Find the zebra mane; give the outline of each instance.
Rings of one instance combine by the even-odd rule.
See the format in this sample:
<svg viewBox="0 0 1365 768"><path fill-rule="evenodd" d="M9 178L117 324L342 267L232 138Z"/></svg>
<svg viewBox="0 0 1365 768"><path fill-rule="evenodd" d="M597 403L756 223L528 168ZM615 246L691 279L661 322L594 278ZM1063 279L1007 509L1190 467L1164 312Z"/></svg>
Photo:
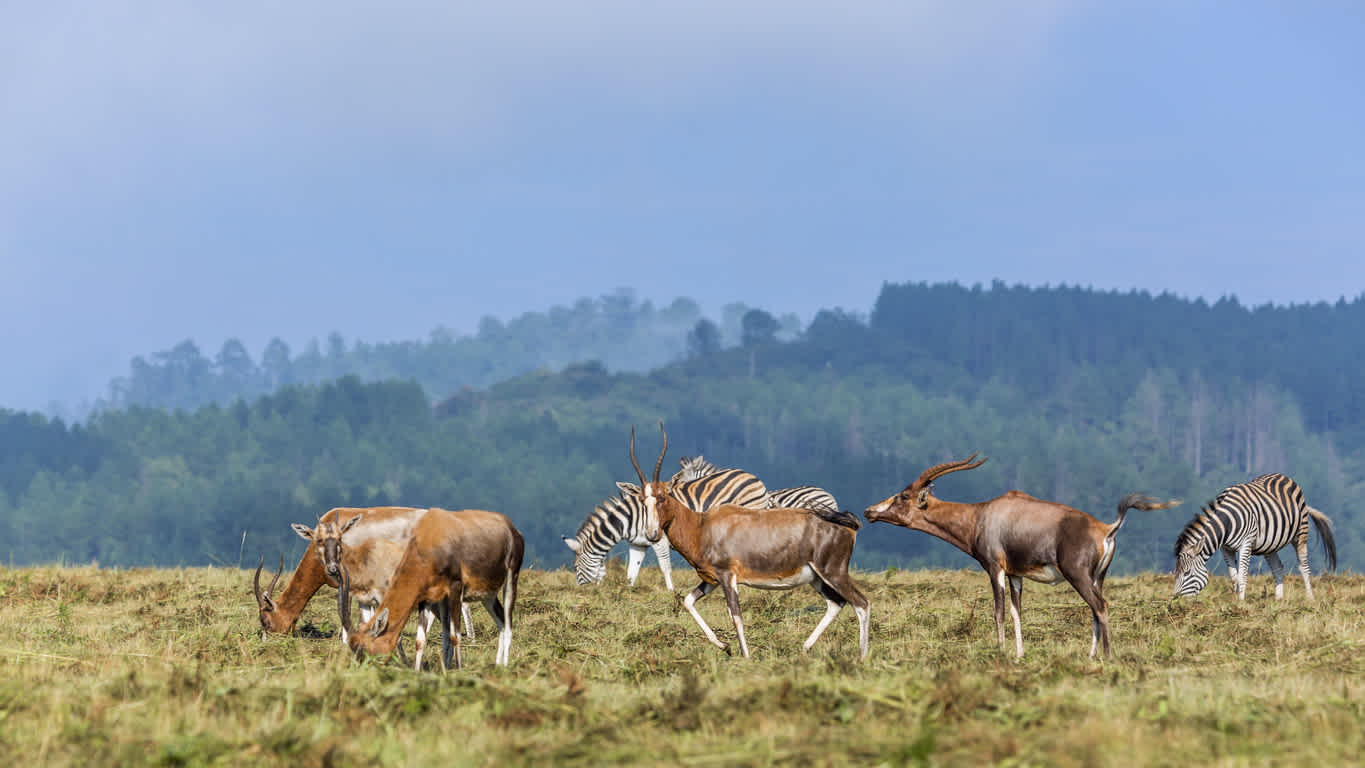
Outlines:
<svg viewBox="0 0 1365 768"><path fill-rule="evenodd" d="M681 457L679 461L681 469L673 475L669 482L673 483L684 482L698 479L723 470L700 455L694 457Z"/></svg>
<svg viewBox="0 0 1365 768"><path fill-rule="evenodd" d="M1178 559L1181 553L1189 546L1211 537L1211 527L1207 524L1214 510L1217 501L1216 499L1202 507L1200 512L1188 523L1177 537L1173 554ZM1214 549L1218 548L1215 541Z"/></svg>
<svg viewBox="0 0 1365 768"><path fill-rule="evenodd" d="M634 509L643 508L643 504L637 499L623 494L607 498L594 507L593 512L589 514L577 531L575 537L581 539L584 532L598 530L615 511L628 512Z"/></svg>

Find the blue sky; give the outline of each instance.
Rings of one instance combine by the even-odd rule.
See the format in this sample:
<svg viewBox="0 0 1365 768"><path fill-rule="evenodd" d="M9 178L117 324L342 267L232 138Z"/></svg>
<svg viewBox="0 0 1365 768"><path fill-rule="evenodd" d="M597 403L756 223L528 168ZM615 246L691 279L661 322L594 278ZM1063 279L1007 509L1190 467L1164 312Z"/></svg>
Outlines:
<svg viewBox="0 0 1365 768"><path fill-rule="evenodd" d="M867 311L883 281L1063 283L1282 304L1355 297L1365 290L1365 16L1354 3L1052 2L635 2L365 3L303 2L19 4L0 13L0 363L0 407L33 408L99 396L130 359L192 337L210 355L228 337L242 338L255 355L276 334L296 348L333 330L366 341L425 337L438 324L469 333L482 315L510 316L628 287L657 303L688 295L713 311L732 300L807 317L823 306Z"/></svg>

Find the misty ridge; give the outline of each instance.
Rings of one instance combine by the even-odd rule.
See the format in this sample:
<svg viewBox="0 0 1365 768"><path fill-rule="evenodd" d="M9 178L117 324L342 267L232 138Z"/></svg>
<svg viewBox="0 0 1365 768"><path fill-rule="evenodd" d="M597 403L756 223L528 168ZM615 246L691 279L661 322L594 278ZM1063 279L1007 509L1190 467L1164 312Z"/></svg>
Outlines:
<svg viewBox="0 0 1365 768"><path fill-rule="evenodd" d="M981 451L991 462L943 483L944 498L982 501L1013 487L1112 520L1115 500L1134 490L1187 500L1177 510L1129 516L1114 571L1167 570L1179 528L1219 489L1269 470L1293 475L1313 505L1333 518L1343 565L1365 568L1358 512L1365 497L1365 396L1358 389L1365 343L1365 298L1313 305L1247 307L1230 298L1215 302L1068 287L885 283L869 315L823 309L808 324L736 303L712 321L688 298L659 308L624 291L508 321L485 320L476 335L461 337L438 330L426 341L349 345L336 335L297 354L273 341L258 362L232 341L210 360L191 341L134 364L89 418L73 425L33 413L0 410L0 554L17 564L62 560L117 565L238 565L261 556L294 558L302 547L287 523L311 521L331 506L402 505L491 508L508 514L527 537L528 563L555 568L571 559L561 540L632 471L626 453L628 430L635 424L647 456L662 418L670 433L669 467L686 454L753 471L770 487L821 484L854 512L901 489L928 465ZM968 566L960 552L926 535L864 527L853 560L860 567Z"/></svg>

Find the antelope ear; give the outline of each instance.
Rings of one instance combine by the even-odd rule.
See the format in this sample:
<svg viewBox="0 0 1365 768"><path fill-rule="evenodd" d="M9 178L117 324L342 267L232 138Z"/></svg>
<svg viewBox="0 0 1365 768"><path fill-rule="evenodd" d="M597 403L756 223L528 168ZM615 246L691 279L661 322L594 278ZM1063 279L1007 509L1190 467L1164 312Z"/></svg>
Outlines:
<svg viewBox="0 0 1365 768"><path fill-rule="evenodd" d="M344 534L360 521L362 516L358 514L345 523L341 528L338 535Z"/></svg>
<svg viewBox="0 0 1365 768"><path fill-rule="evenodd" d="M927 487L922 489L918 495L917 503L920 508L923 508L927 506L927 502L931 488Z"/></svg>
<svg viewBox="0 0 1365 768"><path fill-rule="evenodd" d="M628 495L641 496L642 494L640 487L632 483L618 481L616 484L619 490Z"/></svg>
<svg viewBox="0 0 1365 768"><path fill-rule="evenodd" d="M382 635L387 630L388 614L388 608L386 607L376 616L371 627L370 632L371 636L376 638Z"/></svg>
<svg viewBox="0 0 1365 768"><path fill-rule="evenodd" d="M292 523L291 528L302 538L307 541L312 542L313 540L313 529L298 523Z"/></svg>
<svg viewBox="0 0 1365 768"><path fill-rule="evenodd" d="M581 546L577 539L572 537L564 536L562 538L565 544L576 554L580 552Z"/></svg>

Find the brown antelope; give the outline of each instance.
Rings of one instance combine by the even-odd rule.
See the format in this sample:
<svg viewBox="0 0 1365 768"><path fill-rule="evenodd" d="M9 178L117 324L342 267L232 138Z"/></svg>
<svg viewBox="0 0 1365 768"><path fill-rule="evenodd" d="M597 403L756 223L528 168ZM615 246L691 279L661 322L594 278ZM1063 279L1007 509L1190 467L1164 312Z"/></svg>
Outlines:
<svg viewBox="0 0 1365 768"><path fill-rule="evenodd" d="M1111 655L1107 605L1102 595L1103 580L1116 549L1116 535L1122 526L1128 509L1153 510L1176 506L1180 500L1161 502L1141 494L1130 494L1119 501L1117 522L1108 525L1079 510L1012 490L993 500L974 504L941 501L932 495L933 481L947 474L980 467L987 459L975 461L976 453L966 460L946 462L928 468L902 492L866 509L865 516L870 522L883 521L940 537L973 557L989 574L993 591L998 641L1007 648L1004 621L1007 588L1017 656L1024 656L1020 620L1023 577L1051 585L1067 580L1092 610L1091 658L1095 657L1097 644L1102 643L1105 656Z"/></svg>
<svg viewBox="0 0 1365 768"><path fill-rule="evenodd" d="M349 647L357 654L386 654L394 652L407 617L422 603L450 605L454 601L481 599L498 627L497 665L509 663L512 623L519 574L524 554L524 538L503 514L481 510L447 510L432 508L418 521L373 618L353 630L350 623L350 576L344 555L340 563L342 585L337 594L342 626L347 629ZM453 637L453 659L456 669L462 665L458 636L447 618L446 634ZM441 659L447 667L451 663L449 647Z"/></svg>
<svg viewBox="0 0 1365 768"><path fill-rule="evenodd" d="M659 473L669 443L661 422L663 444L651 481L647 482L635 456L635 434L631 429L630 458L641 483L639 492L650 515L655 516L673 547L693 566L702 581L682 602L711 643L730 653L729 643L721 642L694 606L696 602L719 586L724 593L743 657L750 657L740 612L737 589L741 584L763 589L783 590L809 584L827 600L827 612L803 645L803 652L811 648L846 603L852 603L858 621L860 658L868 656L870 604L847 573L859 523L851 515L782 508L754 509L727 504L710 509L704 515L696 513L674 495L671 482L659 482Z"/></svg>
<svg viewBox="0 0 1365 768"><path fill-rule="evenodd" d="M352 581L351 593L361 606L363 620L368 620L387 589L393 572L406 548L407 539L411 537L412 525L401 532L403 539L378 542L373 538L351 533L351 544L343 544L342 536L355 527L366 513L361 510L342 523L340 514L331 520L321 520L313 530L296 523L291 526L302 537L314 544L328 579L340 580L340 568L348 546L370 546L369 560L373 566L370 583L357 586L357 581ZM443 657L449 654L452 640L448 635L453 629L453 617L444 616L445 603L433 604L422 603L418 607L418 614L414 668L420 672L428 632L437 616L441 614L443 631L447 633L443 645ZM473 640L472 623L468 604L460 603L466 639ZM347 643L347 630L342 627L342 642Z"/></svg>
<svg viewBox="0 0 1365 768"><path fill-rule="evenodd" d="M364 518L351 532L352 542L343 561L350 571L352 583L356 588L368 591L376 581L388 579L399 559L416 522L427 510L408 507L342 508L331 509L319 518L319 526L336 525L342 517L364 512ZM325 572L322 548L310 529L295 523L293 529L310 543L284 590L277 598L272 596L283 570L283 559L268 588L262 590L259 582L264 558L255 573L253 584L263 633L290 633L307 603L322 585L338 586L339 581ZM363 606L361 610L368 613L368 608Z"/></svg>

